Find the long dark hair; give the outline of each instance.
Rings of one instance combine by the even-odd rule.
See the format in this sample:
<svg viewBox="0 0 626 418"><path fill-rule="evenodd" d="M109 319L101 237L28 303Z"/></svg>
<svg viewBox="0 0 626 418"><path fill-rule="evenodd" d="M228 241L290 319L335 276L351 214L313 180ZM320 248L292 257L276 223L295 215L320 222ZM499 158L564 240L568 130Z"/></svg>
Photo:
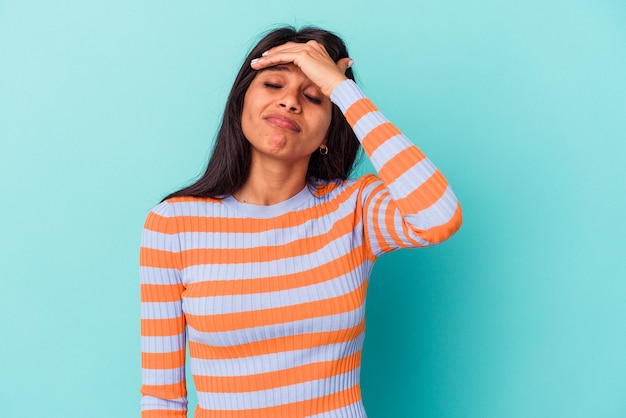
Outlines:
<svg viewBox="0 0 626 418"><path fill-rule="evenodd" d="M305 43L313 39L324 46L330 56L335 62L342 58L350 57L343 41L333 33L318 28L308 27L297 30L292 27L284 27L268 32L250 52L243 63L228 97L222 121L212 153L205 172L196 182L167 196L164 200L173 197L183 196L221 198L236 192L248 178L251 162L251 147L241 128L241 119L245 93L258 72L250 67L250 61L271 48L288 42ZM316 179L329 181L339 179L345 180L353 168L360 145L352 129L337 106L333 104L331 121L326 142L329 151L325 156L315 151L311 156L307 172L307 182L311 187ZM354 81L353 69L347 69L346 76Z"/></svg>

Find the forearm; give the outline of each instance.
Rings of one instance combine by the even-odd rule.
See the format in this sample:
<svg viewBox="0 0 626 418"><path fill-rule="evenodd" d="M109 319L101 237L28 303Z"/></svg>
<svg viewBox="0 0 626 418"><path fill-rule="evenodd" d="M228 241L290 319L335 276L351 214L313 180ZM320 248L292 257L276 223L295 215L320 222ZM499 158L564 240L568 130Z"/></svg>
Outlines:
<svg viewBox="0 0 626 418"><path fill-rule="evenodd" d="M394 202L409 227L417 233L426 245L436 244L448 238L461 226L461 210L457 199L445 178L426 156L391 123L382 114L352 81L346 81L338 86L331 95L333 102L341 109L375 168Z"/></svg>

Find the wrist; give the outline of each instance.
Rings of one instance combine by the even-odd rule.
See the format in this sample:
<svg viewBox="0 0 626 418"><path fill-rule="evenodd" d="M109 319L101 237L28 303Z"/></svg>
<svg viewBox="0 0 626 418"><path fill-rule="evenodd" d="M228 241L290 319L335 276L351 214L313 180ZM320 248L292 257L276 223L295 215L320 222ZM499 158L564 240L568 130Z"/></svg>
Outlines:
<svg viewBox="0 0 626 418"><path fill-rule="evenodd" d="M326 96L330 98L332 94L338 86L348 79L348 78L344 76L340 78L338 78L328 85L323 92Z"/></svg>

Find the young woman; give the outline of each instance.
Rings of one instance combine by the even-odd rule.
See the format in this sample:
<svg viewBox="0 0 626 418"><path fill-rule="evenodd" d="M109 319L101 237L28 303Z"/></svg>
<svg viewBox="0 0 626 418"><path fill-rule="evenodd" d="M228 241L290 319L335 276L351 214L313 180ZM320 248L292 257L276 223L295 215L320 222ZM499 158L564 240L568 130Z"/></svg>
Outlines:
<svg viewBox="0 0 626 418"><path fill-rule="evenodd" d="M448 239L461 225L461 208L446 180L418 148L406 139L369 101L353 81L352 62L341 39L325 30L281 28L266 35L246 58L228 98L223 120L206 172L196 183L169 196L148 214L141 249L142 416L147 417L186 417L185 350L188 342L198 401L195 418L274 417L366 418L359 386L360 360L364 334L364 309L368 277L378 255L400 248L432 246ZM380 175L369 175L356 179L347 179L361 145Z"/></svg>

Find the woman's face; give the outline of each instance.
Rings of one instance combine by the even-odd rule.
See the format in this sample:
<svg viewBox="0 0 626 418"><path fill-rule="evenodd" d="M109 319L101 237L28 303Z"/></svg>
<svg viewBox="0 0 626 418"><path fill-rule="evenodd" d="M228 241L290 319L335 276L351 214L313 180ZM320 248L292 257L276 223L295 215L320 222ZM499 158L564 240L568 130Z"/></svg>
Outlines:
<svg viewBox="0 0 626 418"><path fill-rule="evenodd" d="M332 114L332 105L329 99L320 92L316 85L307 78L295 64L286 64L267 68L258 72L245 94L241 121L243 133L252 146L252 162L262 159L280 160L291 163L308 165L310 155L324 143L330 125Z"/></svg>

